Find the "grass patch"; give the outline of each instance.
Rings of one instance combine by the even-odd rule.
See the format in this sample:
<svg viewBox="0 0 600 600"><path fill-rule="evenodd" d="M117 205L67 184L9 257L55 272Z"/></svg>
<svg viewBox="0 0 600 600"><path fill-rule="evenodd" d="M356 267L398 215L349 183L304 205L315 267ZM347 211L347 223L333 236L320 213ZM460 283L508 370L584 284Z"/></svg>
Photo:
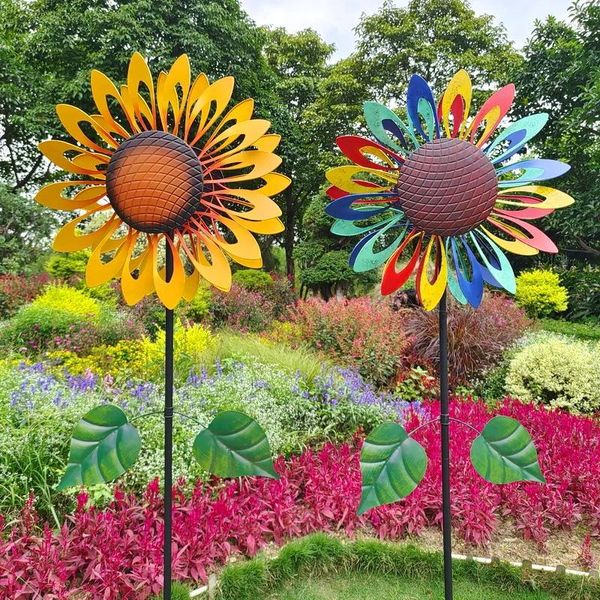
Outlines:
<svg viewBox="0 0 600 600"><path fill-rule="evenodd" d="M360 574L347 574L321 578L317 580L298 580L273 594L266 596L265 600L413 600L443 600L444 596L442 581L418 581L403 579L388 575ZM461 600L506 600L506 594L490 585L479 585L463 580L457 580L453 586L454 597ZM544 592L513 592L510 596L511 600L548 600L553 597Z"/></svg>
<svg viewBox="0 0 600 600"><path fill-rule="evenodd" d="M216 361L229 358L240 359L251 359L258 363L275 366L282 370L294 375L299 371L306 382L311 383L327 364L323 357L307 347L293 348L284 344L268 342L253 334L243 335L229 331L220 331L216 337L216 343L213 348L203 353L202 358L203 365L208 369L213 367Z"/></svg>
<svg viewBox="0 0 600 600"><path fill-rule="evenodd" d="M552 319L543 319L539 321L539 325L542 330L575 337L584 340L600 341L600 323L596 322L572 322L564 320Z"/></svg>
<svg viewBox="0 0 600 600"><path fill-rule="evenodd" d="M219 600L355 600L367 598L374 600L393 598L418 600L443 598L443 562L441 553L424 551L413 546L397 545L371 540L346 543L323 534L316 534L290 543L281 550L276 558L269 561L260 556L252 560L230 565L221 572ZM456 597L462 600L504 600L509 594L512 600L592 600L600 597L600 581L535 571L527 572L504 563L492 565L482 565L473 561L454 561L454 576L457 588Z"/></svg>
<svg viewBox="0 0 600 600"><path fill-rule="evenodd" d="M173 582L172 587L172 595L171 593L172 600L190 600L190 591L188 587L178 582ZM162 593L159 595L150 597L149 600L163 600L163 595Z"/></svg>

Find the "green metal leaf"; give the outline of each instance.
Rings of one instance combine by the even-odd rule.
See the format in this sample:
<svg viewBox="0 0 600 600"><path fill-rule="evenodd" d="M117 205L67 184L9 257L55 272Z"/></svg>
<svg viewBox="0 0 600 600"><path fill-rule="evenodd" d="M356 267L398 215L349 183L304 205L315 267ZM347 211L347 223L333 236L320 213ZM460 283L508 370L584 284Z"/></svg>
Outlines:
<svg viewBox="0 0 600 600"><path fill-rule="evenodd" d="M103 405L90 410L76 425L71 442L67 468L59 484L57 489L62 490L73 486L101 484L115 480L134 464L137 459L141 446L141 441L137 430L129 423L126 415L121 409L113 405Z"/></svg>
<svg viewBox="0 0 600 600"><path fill-rule="evenodd" d="M504 416L496 416L489 421L480 435L474 441L471 448L471 460L475 469L483 478L492 483L501 484L523 481L534 481L542 483L546 482L539 466L536 448L528 431L517 420Z"/></svg>
<svg viewBox="0 0 600 600"><path fill-rule="evenodd" d="M408 436L404 428L397 423L387 422L377 427L366 439L361 454L360 460L362 476L362 496L358 514L362 514L371 508L395 502L409 495L423 479L427 465L427 457L424 449L420 444Z"/></svg>
<svg viewBox="0 0 600 600"><path fill-rule="evenodd" d="M263 429L250 417L242 413L234 411L223 411L216 416L206 429L199 433L194 442L193 447L194 456L201 466L209 472L222 477L235 477L257 475L279 479L278 475L274 469L269 443Z"/></svg>

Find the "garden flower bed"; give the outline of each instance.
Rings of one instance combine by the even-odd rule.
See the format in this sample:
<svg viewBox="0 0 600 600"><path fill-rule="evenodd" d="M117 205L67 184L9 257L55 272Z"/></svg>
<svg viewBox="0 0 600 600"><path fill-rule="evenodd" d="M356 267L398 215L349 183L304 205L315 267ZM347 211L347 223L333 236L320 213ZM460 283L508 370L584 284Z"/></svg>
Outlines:
<svg viewBox="0 0 600 600"><path fill-rule="evenodd" d="M177 579L199 582L234 554L253 555L261 548L316 531L341 532L349 536L367 534L390 540L418 534L438 525L441 517L439 444L436 429L423 428L415 436L424 445L431 460L424 481L408 498L394 505L378 508L360 517L355 516L361 489L358 460L360 437L350 444L326 444L319 450L310 450L288 459L279 458L275 466L281 477L278 481L253 478L225 482L214 479L197 483L189 494L183 481L178 485L174 511L174 574ZM161 590L162 548L162 507L157 480L150 484L142 497L117 490L113 503L101 510L88 505L88 495L81 492L76 510L56 532L37 518L33 499L26 504L17 524L4 524L0 552L0 587L7 590L9 598L65 598L74 591L105 600L145 598ZM469 447L475 433L459 426L453 428L452 444L453 494L453 520L457 537L468 543L483 546L491 542L505 520L512 523L521 536L543 547L553 532L583 528L592 536L600 535L600 426L593 419L523 404L508 398L492 412L517 417L531 432L539 452L541 466L548 484L512 484L500 488L482 481L469 464ZM451 414L481 428L490 417L490 409L483 402L453 400ZM436 415L437 403L428 401L419 408L420 414L407 413L406 426L411 431L425 418Z"/></svg>

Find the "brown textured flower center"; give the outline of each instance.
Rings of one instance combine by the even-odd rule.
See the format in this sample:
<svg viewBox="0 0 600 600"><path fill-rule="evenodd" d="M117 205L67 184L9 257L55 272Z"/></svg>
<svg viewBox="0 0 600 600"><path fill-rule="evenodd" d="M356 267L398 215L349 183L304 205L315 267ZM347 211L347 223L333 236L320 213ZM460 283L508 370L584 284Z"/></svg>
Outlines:
<svg viewBox="0 0 600 600"><path fill-rule="evenodd" d="M493 209L497 194L497 177L493 165L480 149L466 141L455 139L437 139L423 145L411 155L401 167L397 188L399 202L407 217L416 229L443 236L453 236L465 233L473 229L487 218Z"/></svg>
<svg viewBox="0 0 600 600"><path fill-rule="evenodd" d="M167 132L153 130L136 134L122 143L112 156L106 171L106 181L107 195L114 210L123 221L136 230L147 233L168 233L184 225L199 208L203 185L203 175L200 163L193 149L181 139Z"/></svg>

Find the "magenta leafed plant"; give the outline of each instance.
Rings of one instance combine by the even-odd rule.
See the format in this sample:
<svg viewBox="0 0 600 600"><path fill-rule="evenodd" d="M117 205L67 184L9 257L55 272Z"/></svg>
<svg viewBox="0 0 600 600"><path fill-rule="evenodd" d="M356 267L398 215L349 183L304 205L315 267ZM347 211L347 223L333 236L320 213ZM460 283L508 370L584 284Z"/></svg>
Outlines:
<svg viewBox="0 0 600 600"><path fill-rule="evenodd" d="M415 439L423 445L430 459L423 482L411 495L397 503L373 509L359 517L356 513L361 493L359 458L360 444L337 446L327 445L320 451L309 451L286 462L280 458L275 465L281 480L255 478L215 483L216 487L198 485L190 496L176 490L174 516L174 574L177 579L205 580L209 571L235 553L252 555L269 542L280 544L288 539L316 531L366 531L390 540L439 524L441 514L439 441L436 429L426 428L416 433ZM0 586L7 598L59 600L76 591L107 600L142 600L161 590L162 564L162 503L156 482L152 482L142 500L117 492L113 504L104 511L85 507L87 496L80 495L80 507L58 534L38 525L30 502L24 509L20 524L4 529L0 543ZM538 449L541 468L548 474L547 486L517 482L500 487L483 481L470 464L469 451L475 433L457 425L452 434L453 521L461 539L483 546L493 537L502 518L511 518L523 537L543 546L551 532L583 524L593 536L600 535L600 427L594 420L506 400L497 412L518 419L530 431ZM467 421L480 429L491 417L484 403L452 401L450 415ZM419 424L419 416L410 417L406 426L409 431ZM425 404L429 414L435 416L436 403Z"/></svg>

